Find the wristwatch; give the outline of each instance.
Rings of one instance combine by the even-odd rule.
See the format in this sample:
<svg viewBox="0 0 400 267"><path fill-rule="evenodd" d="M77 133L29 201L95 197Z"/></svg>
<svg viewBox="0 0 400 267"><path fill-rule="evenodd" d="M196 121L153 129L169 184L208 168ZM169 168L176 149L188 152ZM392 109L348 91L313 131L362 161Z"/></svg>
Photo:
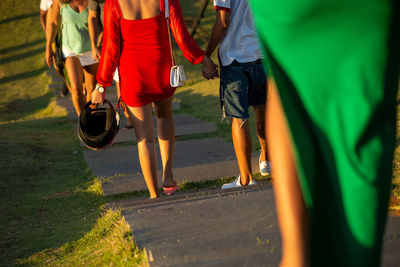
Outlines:
<svg viewBox="0 0 400 267"><path fill-rule="evenodd" d="M105 92L105 88L101 85L100 84L96 84L95 90L98 90L99 93L104 93Z"/></svg>

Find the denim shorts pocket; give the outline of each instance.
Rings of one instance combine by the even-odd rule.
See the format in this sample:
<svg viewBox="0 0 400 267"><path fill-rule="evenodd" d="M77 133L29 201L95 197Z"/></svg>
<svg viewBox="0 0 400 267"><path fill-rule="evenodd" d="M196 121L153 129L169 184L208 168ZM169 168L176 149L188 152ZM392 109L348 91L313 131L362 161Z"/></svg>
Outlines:
<svg viewBox="0 0 400 267"><path fill-rule="evenodd" d="M221 76L220 97L221 105L223 116L241 118L248 118L249 114L248 113L248 83L244 74L241 67L231 66L226 66L221 72Z"/></svg>
<svg viewBox="0 0 400 267"><path fill-rule="evenodd" d="M240 80L236 80L238 81L233 81L226 84L226 90L231 90L237 92L241 92L242 88L242 81Z"/></svg>

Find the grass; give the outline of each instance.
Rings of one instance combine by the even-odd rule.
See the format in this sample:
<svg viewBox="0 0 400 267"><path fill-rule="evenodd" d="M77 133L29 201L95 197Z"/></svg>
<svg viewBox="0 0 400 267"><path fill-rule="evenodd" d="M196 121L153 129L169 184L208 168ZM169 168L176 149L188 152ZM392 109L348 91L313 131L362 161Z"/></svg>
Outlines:
<svg viewBox="0 0 400 267"><path fill-rule="evenodd" d="M44 37L39 20L39 0L16 1L12 0L0 1L0 33L2 37L0 44L0 146L0 195L0 266L22 265L57 266L95 266L101 265L134 266L147 266L147 260L143 252L135 246L129 226L124 220L119 211L105 210L104 205L107 199L103 196L99 181L95 178L86 164L72 122L68 120L66 111L56 105L54 91L48 88L49 78L46 74L47 68L44 64Z"/></svg>
<svg viewBox="0 0 400 267"><path fill-rule="evenodd" d="M17 262L21 264L36 265L46 265L50 262L52 266L111 266L115 265L124 266L136 266L144 261L140 252L133 244L134 244L129 227L119 211L113 210L108 210L96 223L91 231L86 234L76 242L63 244L60 248L54 249L48 249L22 260Z"/></svg>

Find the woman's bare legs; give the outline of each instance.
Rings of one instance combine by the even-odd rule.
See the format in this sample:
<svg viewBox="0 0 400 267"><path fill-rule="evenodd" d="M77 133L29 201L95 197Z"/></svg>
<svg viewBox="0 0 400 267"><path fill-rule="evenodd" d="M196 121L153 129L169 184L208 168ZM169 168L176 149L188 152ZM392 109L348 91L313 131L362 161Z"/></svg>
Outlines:
<svg viewBox="0 0 400 267"><path fill-rule="evenodd" d="M132 114L132 120L134 124L134 127L138 145L138 149L139 159L143 174L150 194L150 198L155 198L159 197L158 188L157 168L156 164L155 143L155 131L153 121L152 110L152 106L153 105L149 104L142 107L133 107L127 106Z"/></svg>
<svg viewBox="0 0 400 267"><path fill-rule="evenodd" d="M126 118L126 122L125 127L128 128L128 129L133 127L133 123L131 118L126 104L122 102L121 103L121 107ZM120 98L120 84L119 82L115 82L117 91L117 96L119 100Z"/></svg>
<svg viewBox="0 0 400 267"><path fill-rule="evenodd" d="M81 65L78 57L67 57L65 60L65 66L70 82L70 91L72 99L73 104L78 117L87 101L86 101L85 97L83 93L83 69Z"/></svg>
<svg viewBox="0 0 400 267"><path fill-rule="evenodd" d="M96 76L98 65L98 63L94 63L96 64L89 65L84 67L84 74L86 90L86 102L90 101L91 99L91 95L95 87L96 83Z"/></svg>
<svg viewBox="0 0 400 267"><path fill-rule="evenodd" d="M296 170L290 135L278 93L273 80L269 83L269 94L266 117L266 133L271 162L273 169L272 173L274 178L273 183L277 210L282 239L282 259L279 267L303 267L308 266L309 261L308 248L309 247L308 214L300 186Z"/></svg>
<svg viewBox="0 0 400 267"><path fill-rule="evenodd" d="M173 186L177 183L173 180L172 165L173 161L174 145L175 132L174 131L174 124L172 114L172 96L170 97L154 103L154 109L157 120L157 129L158 139L160 150L163 168L163 174L162 179L164 188L165 187Z"/></svg>

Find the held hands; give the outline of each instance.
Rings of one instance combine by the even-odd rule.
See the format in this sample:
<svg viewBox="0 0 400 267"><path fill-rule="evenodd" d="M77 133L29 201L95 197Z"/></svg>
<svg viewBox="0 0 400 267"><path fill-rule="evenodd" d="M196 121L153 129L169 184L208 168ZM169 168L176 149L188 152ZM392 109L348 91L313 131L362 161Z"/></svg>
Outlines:
<svg viewBox="0 0 400 267"><path fill-rule="evenodd" d="M105 92L101 93L99 91L97 88L98 88L98 83L95 90L93 90L92 95L92 96L91 100L92 104L102 104L104 102L105 98Z"/></svg>
<svg viewBox="0 0 400 267"><path fill-rule="evenodd" d="M202 73L204 78L208 79L212 79L216 77L219 77L218 68L218 67L208 56L204 56L202 63L203 65L203 71Z"/></svg>

